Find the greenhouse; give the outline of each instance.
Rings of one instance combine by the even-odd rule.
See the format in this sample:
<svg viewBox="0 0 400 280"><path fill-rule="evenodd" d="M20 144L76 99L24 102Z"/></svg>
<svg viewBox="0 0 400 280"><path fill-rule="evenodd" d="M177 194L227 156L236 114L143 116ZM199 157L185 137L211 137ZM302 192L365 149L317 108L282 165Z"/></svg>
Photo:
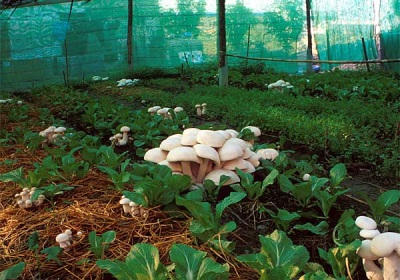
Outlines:
<svg viewBox="0 0 400 280"><path fill-rule="evenodd" d="M308 279L391 280L400 279L400 6L399 0L110 0L0 0L0 279L234 279Z"/></svg>

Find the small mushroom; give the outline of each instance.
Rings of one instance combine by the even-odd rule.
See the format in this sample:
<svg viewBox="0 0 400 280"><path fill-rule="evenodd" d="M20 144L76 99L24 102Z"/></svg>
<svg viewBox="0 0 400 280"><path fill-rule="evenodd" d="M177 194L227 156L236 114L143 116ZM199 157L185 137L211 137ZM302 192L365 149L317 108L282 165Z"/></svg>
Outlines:
<svg viewBox="0 0 400 280"><path fill-rule="evenodd" d="M203 103L202 106L201 114L204 115L206 114L207 110L207 103Z"/></svg>
<svg viewBox="0 0 400 280"><path fill-rule="evenodd" d="M198 115L199 117L202 116L202 109L200 104L197 104L195 105L197 117Z"/></svg>

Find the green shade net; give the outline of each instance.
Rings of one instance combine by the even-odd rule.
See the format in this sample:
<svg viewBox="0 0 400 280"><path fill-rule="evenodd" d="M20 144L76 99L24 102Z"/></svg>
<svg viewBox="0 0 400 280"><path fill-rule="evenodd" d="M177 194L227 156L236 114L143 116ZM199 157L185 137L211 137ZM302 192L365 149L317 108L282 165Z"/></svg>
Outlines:
<svg viewBox="0 0 400 280"><path fill-rule="evenodd" d="M0 15L0 86L2 90L29 88L35 85L87 80L96 75L116 79L124 78L129 71L151 67L179 73L183 67L201 67L209 64L217 66L217 24L216 1L206 0L133 0L132 33L128 35L128 0L97 0L88 2L75 1L71 7L71 3L53 4L3 9ZM312 1L312 22L314 34L313 54L327 60L364 60L362 37L365 44L368 59L399 58L399 0L380 1L366 0L330 0L326 1ZM239 1L226 1L226 18L227 52L232 55L260 58L306 60L307 38L305 0L293 0ZM281 72L300 73L306 70L305 62L254 61L230 56L228 60L228 66L258 63ZM399 63L384 63L383 68L399 71ZM321 64L324 71L338 65ZM132 44L128 46L128 36L132 37ZM379 2L379 14L375 9Z"/></svg>

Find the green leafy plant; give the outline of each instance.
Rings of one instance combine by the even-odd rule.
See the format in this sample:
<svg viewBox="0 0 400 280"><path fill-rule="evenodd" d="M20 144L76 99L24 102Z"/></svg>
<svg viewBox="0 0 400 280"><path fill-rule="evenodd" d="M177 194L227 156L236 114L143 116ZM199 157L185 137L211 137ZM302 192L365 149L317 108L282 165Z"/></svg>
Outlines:
<svg viewBox="0 0 400 280"><path fill-rule="evenodd" d="M128 165L129 167L130 159L126 159L120 166L119 170L121 170L119 172L114 169L107 166L103 166L99 165L98 168L100 171L107 174L114 185L114 188L121 191L124 190L126 185L130 182L131 182L131 175L127 169Z"/></svg>
<svg viewBox="0 0 400 280"><path fill-rule="evenodd" d="M89 234L89 242L91 246L90 249L93 252L96 259L101 259L103 258L105 253L109 247L111 243L115 240L116 236L116 232L111 230L104 233L100 236L96 235L96 231L91 231Z"/></svg>
<svg viewBox="0 0 400 280"><path fill-rule="evenodd" d="M353 209L349 209L345 211L344 211L341 216L332 233L333 240L335 244L339 246L350 243L357 239L359 236L359 228L355 225L355 221L353 217L355 216L355 212Z"/></svg>
<svg viewBox="0 0 400 280"><path fill-rule="evenodd" d="M154 279L161 280L168 279L168 275L166 267L161 263L158 250L156 247L150 244L140 243L132 246L130 251L126 257L125 262L117 260L97 260L96 265L102 269L109 271L113 276L120 280Z"/></svg>
<svg viewBox="0 0 400 280"><path fill-rule="evenodd" d="M228 279L229 273L229 267L227 263L223 265L218 263L210 258L206 257L206 253L192 248L186 245L182 244L174 244L171 248L169 253L170 259L173 263L174 269L174 279L213 279L217 280Z"/></svg>
<svg viewBox="0 0 400 280"><path fill-rule="evenodd" d="M380 194L376 200L374 201L370 198L369 198L367 194L363 193L362 194L363 197L368 204L369 207L372 213L374 220L378 223L380 223L384 217L385 211L389 210L389 208L400 200L400 190L389 190Z"/></svg>
<svg viewBox="0 0 400 280"><path fill-rule="evenodd" d="M131 191L124 191L123 193L126 197L140 205L147 207L154 207L162 205L168 205L174 202L175 196L189 189L191 185L191 177L173 174L169 167L162 165L158 165L150 164L152 165L147 165L140 170L135 170L136 175L132 175L135 187L133 192ZM142 173L139 176L138 173Z"/></svg>
<svg viewBox="0 0 400 280"><path fill-rule="evenodd" d="M52 176L46 171L37 169L33 171L29 171L26 177L24 174L23 167L19 167L19 168L6 173L0 175L0 181L5 182L13 182L17 184L22 188L30 188L34 187L36 188L41 186Z"/></svg>
<svg viewBox="0 0 400 280"><path fill-rule="evenodd" d="M32 200L35 201L40 196L38 195L43 195L45 196L47 200L49 200L52 205L54 204L54 200L55 196L60 195L65 193L63 192L69 191L75 189L73 188L75 187L64 184L60 183L62 184L51 184L37 188L33 194L32 196Z"/></svg>
<svg viewBox="0 0 400 280"><path fill-rule="evenodd" d="M100 154L102 159L102 163L103 163L107 166L115 170L120 166L125 159L127 152L125 152L121 154L117 154L111 146L105 146L103 145L99 147Z"/></svg>
<svg viewBox="0 0 400 280"><path fill-rule="evenodd" d="M275 230L274 232L266 236L259 236L261 244L261 249L260 253L240 255L236 258L241 262L245 263L258 272L260 280L271 279L285 279L289 280L293 279L304 269L309 258L309 254L307 250L304 246L298 246L294 245L290 238L282 231Z"/></svg>
<svg viewBox="0 0 400 280"><path fill-rule="evenodd" d="M319 253L320 257L324 259L330 266L333 272L335 279L346 279L347 271L346 262L349 266L350 273L353 273L356 269L359 262L359 258L356 252L357 248L361 245L361 240L356 240L351 243L332 248L327 251L320 248L318 248Z"/></svg>
<svg viewBox="0 0 400 280"><path fill-rule="evenodd" d="M225 209L231 205L237 203L247 196L242 192L231 192L229 196L225 198L215 206L215 211L213 211L210 203L184 199L181 197L176 197L176 205L183 206L188 209L193 217L193 219L190 224L190 232L203 243L208 243L212 246L220 250L229 252L233 250L235 245L234 243L226 239L227 235L236 229L236 223L232 221L222 225L221 222L222 214Z"/></svg>
<svg viewBox="0 0 400 280"><path fill-rule="evenodd" d="M263 207L258 211L261 213L266 212L270 215L278 229L285 232L288 232L290 224L294 221L300 219L301 217L302 216L295 212L290 212L284 209L278 209L277 213L271 210L264 207Z"/></svg>
<svg viewBox="0 0 400 280"><path fill-rule="evenodd" d="M25 262L20 262L0 272L0 279L4 280L15 279L16 279L21 276L25 268Z"/></svg>

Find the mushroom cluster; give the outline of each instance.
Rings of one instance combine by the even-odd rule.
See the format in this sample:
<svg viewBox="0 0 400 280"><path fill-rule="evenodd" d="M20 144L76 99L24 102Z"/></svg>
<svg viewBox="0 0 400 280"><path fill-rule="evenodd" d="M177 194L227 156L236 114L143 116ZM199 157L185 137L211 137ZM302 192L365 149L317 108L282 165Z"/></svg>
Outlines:
<svg viewBox="0 0 400 280"><path fill-rule="evenodd" d="M92 78L93 83L94 82L106 81L109 80L109 77L94 76Z"/></svg>
<svg viewBox="0 0 400 280"><path fill-rule="evenodd" d="M129 139L128 133L130 132L130 128L127 126L123 126L120 128L120 132L122 133L118 133L110 137L109 139L111 142L112 146L122 146L127 144L129 140Z"/></svg>
<svg viewBox="0 0 400 280"><path fill-rule="evenodd" d="M238 137L239 133L235 130L230 129L222 130L201 130L197 128L187 128L180 134L174 134L165 139L161 142L159 147L148 150L144 156L144 160L168 166L174 173L187 175L191 177L193 184L202 184L205 180L209 179L218 184L222 175L231 177L225 184L226 185L239 182L239 178L236 173L236 168L248 173L254 172L256 167L260 164L259 160L263 157L252 150L253 144Z"/></svg>
<svg viewBox="0 0 400 280"><path fill-rule="evenodd" d="M361 237L366 238L362 241L362 245L358 248L357 253L363 260L363 265L367 278L373 280L390 280L400 279L400 233L386 232L381 233L377 228L377 223L371 218L364 216L360 216L356 218L355 225L361 229L360 234Z"/></svg>
<svg viewBox="0 0 400 280"><path fill-rule="evenodd" d="M18 204L19 208L29 208L43 204L45 197L44 195L39 195L37 199L38 200L32 201L32 197L36 189L34 187L30 189L28 188L23 188L22 192L16 194L15 197L17 201L17 206Z"/></svg>
<svg viewBox="0 0 400 280"><path fill-rule="evenodd" d="M271 84L266 85L268 89L272 89L270 90L276 89L282 91L286 88L289 89L295 88L288 82L283 81L285 80L279 80L273 83L269 83Z"/></svg>
<svg viewBox="0 0 400 280"><path fill-rule="evenodd" d="M196 111L196 115L200 117L201 116L206 115L207 107L207 103L203 103L200 105L201 104L196 104L195 107Z"/></svg>
<svg viewBox="0 0 400 280"><path fill-rule="evenodd" d="M148 108L148 112L153 116L156 114L161 116L165 118L166 119L171 119L172 117L170 112L171 108L166 107L162 107L157 105L158 106L155 106ZM180 112L184 111L182 107L175 107L172 111L176 114Z"/></svg>
<svg viewBox="0 0 400 280"><path fill-rule="evenodd" d="M12 99L0 99L0 104L4 104L5 105L14 103L14 100ZM16 102L17 105L21 105L24 103L20 100Z"/></svg>
<svg viewBox="0 0 400 280"><path fill-rule="evenodd" d="M122 87L129 86L137 84L140 80L138 79L126 79L124 78L118 81L117 82L117 87Z"/></svg>
<svg viewBox="0 0 400 280"><path fill-rule="evenodd" d="M68 229L61 233L56 236L56 242L58 242L60 248L66 249L71 245L73 238L72 230ZM78 231L77 234L78 237L80 237L84 234L80 231Z"/></svg>
<svg viewBox="0 0 400 280"><path fill-rule="evenodd" d="M130 214L133 216L139 216L146 217L148 214L148 210L132 201L124 196L122 196L119 202L120 206L121 204L123 208L123 212L126 214Z"/></svg>
<svg viewBox="0 0 400 280"><path fill-rule="evenodd" d="M43 142L43 144L47 143L48 144L55 143L59 137L63 137L65 133L66 129L65 127L59 127L51 126L40 132L39 131L39 135L46 138Z"/></svg>

